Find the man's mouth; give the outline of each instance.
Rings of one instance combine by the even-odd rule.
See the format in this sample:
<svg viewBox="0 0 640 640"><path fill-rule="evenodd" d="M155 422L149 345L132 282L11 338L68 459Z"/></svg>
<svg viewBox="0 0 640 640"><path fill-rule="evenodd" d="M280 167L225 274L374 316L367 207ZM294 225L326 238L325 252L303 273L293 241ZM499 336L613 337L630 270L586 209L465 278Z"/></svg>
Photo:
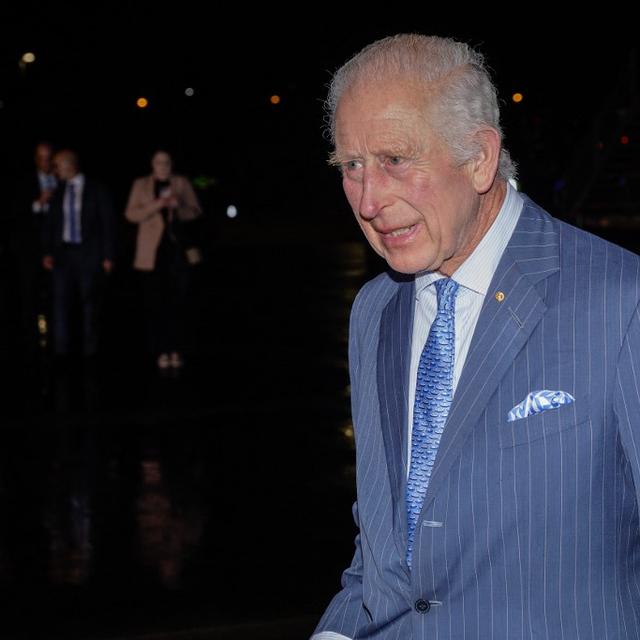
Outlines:
<svg viewBox="0 0 640 640"><path fill-rule="evenodd" d="M403 236L409 234L414 230L416 225L415 224L410 226L399 228L392 231L384 234L387 237L394 238Z"/></svg>

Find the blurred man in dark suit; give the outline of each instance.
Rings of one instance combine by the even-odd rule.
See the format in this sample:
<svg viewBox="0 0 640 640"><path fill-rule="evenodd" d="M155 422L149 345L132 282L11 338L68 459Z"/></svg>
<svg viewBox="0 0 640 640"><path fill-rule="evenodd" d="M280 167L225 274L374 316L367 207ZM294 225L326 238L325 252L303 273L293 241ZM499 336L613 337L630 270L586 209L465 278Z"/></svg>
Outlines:
<svg viewBox="0 0 640 640"><path fill-rule="evenodd" d="M16 271L17 291L19 298L20 321L23 350L29 362L36 351L38 315L45 312L47 295L46 280L43 273L41 260L42 252L42 229L44 219L48 213L51 199L57 187L57 180L53 172L52 158L53 150L49 143L42 142L36 146L34 156L35 168L18 183L13 199L10 241L10 252L11 260Z"/></svg>
<svg viewBox="0 0 640 640"><path fill-rule="evenodd" d="M85 356L94 356L98 347L98 331L97 312L99 305L100 282L103 275L111 273L114 256L114 213L110 196L103 186L81 173L77 154L70 150L62 150L54 156L54 168L62 184L51 201L49 214L45 219L43 238L44 251L43 266L53 272L54 346L56 355L67 355L71 347L71 319L70 314L75 298L79 299L82 316L82 351Z"/></svg>

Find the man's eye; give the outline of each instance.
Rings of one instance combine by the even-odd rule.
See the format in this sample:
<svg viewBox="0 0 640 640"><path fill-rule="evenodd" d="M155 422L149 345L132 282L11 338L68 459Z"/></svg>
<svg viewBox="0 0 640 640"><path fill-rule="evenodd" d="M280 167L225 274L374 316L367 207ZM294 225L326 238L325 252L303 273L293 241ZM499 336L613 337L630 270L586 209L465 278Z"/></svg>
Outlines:
<svg viewBox="0 0 640 640"><path fill-rule="evenodd" d="M405 159L400 156L392 156L388 157L388 163L394 166L398 166L402 164L404 160Z"/></svg>

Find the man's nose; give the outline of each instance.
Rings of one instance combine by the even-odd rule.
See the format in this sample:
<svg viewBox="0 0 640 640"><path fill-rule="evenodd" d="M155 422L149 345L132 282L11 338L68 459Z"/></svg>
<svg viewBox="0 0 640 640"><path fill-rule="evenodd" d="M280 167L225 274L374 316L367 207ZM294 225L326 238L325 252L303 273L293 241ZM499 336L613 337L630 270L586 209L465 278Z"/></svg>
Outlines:
<svg viewBox="0 0 640 640"><path fill-rule="evenodd" d="M382 168L374 165L366 168L364 172L363 181L363 185L359 209L359 215L366 220L371 220L376 217L380 210L388 204L389 180Z"/></svg>

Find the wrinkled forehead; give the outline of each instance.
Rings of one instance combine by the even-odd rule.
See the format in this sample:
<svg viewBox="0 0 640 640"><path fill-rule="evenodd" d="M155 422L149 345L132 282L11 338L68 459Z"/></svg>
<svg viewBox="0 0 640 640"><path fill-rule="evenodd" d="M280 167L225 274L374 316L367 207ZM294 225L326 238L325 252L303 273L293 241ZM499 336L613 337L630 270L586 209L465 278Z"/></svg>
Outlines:
<svg viewBox="0 0 640 640"><path fill-rule="evenodd" d="M336 150L348 151L350 147L376 140L389 142L416 143L430 135L431 110L429 97L424 88L408 81L377 81L368 83L361 82L351 87L344 92L338 103L335 115L335 142Z"/></svg>

